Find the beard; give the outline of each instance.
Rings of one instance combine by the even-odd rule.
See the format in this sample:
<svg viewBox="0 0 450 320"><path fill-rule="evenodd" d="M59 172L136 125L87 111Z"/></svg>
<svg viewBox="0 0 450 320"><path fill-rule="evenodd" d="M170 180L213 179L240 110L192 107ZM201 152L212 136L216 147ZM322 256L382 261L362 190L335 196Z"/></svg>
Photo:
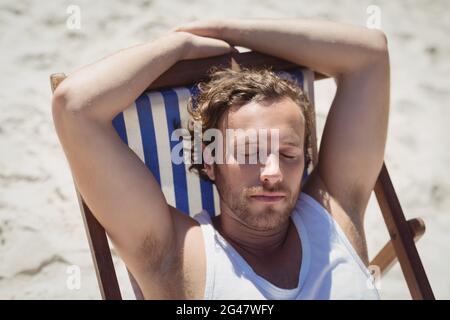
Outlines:
<svg viewBox="0 0 450 320"><path fill-rule="evenodd" d="M300 187L293 192L282 186L269 188L265 186L259 186L245 187L242 189L234 191L226 181L219 179L216 183L220 198L223 204L227 206L239 221L250 228L257 230L271 230L276 229L287 222L296 204L298 196L300 192ZM264 203L251 199L252 195L263 192L281 192L286 195L283 199L275 203Z"/></svg>

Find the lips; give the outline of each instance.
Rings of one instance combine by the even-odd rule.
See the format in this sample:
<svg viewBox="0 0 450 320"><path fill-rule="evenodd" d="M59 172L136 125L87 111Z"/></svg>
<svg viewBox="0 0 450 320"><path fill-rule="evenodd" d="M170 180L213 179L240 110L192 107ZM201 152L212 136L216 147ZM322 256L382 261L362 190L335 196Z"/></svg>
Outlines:
<svg viewBox="0 0 450 320"><path fill-rule="evenodd" d="M263 193L259 194L256 194L251 196L251 198L258 201L267 202L277 202L285 198L285 195L280 193Z"/></svg>

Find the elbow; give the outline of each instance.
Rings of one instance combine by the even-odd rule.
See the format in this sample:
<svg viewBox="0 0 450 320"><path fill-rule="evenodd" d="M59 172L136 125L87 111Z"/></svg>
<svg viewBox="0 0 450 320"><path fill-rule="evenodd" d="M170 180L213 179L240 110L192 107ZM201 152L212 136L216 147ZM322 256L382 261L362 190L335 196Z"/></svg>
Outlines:
<svg viewBox="0 0 450 320"><path fill-rule="evenodd" d="M389 66L389 60L388 43L386 35L383 31L374 29L369 31L369 32L366 36L368 41L366 46L366 50L365 59L361 60L362 64L358 67L362 68L371 67L374 65L381 66Z"/></svg>
<svg viewBox="0 0 450 320"><path fill-rule="evenodd" d="M58 86L54 92L52 100L52 114L57 115L64 113L79 113L83 109L80 105L75 102L77 98L74 96L72 87L68 83L66 79Z"/></svg>
<svg viewBox="0 0 450 320"><path fill-rule="evenodd" d="M52 113L54 122L60 121L62 119L77 118L81 116L86 117L91 117L88 113L88 107L82 97L79 95L80 89L73 85L69 80L70 79L66 79L55 89L52 100Z"/></svg>
<svg viewBox="0 0 450 320"><path fill-rule="evenodd" d="M54 116L61 113L66 107L67 105L67 90L66 90L64 85L60 84L56 89L53 94L52 103L52 112Z"/></svg>
<svg viewBox="0 0 450 320"><path fill-rule="evenodd" d="M53 94L52 103L52 111L53 121L56 129L58 130L62 121L63 117L63 116L66 112L67 114L68 94L66 87L62 82L56 89Z"/></svg>
<svg viewBox="0 0 450 320"><path fill-rule="evenodd" d="M53 124L57 134L62 142L66 140L68 132L78 127L83 123L89 118L89 116L85 107L76 93L78 90L68 83L66 79L60 84L54 92L52 100L52 112Z"/></svg>
<svg viewBox="0 0 450 320"><path fill-rule="evenodd" d="M388 55L388 42L386 34L383 31L379 30L373 30L371 31L373 36L371 42L371 46L374 53L377 57L387 57Z"/></svg>
<svg viewBox="0 0 450 320"><path fill-rule="evenodd" d="M67 78L58 86L54 92L52 100L52 111L54 122L62 118L67 119L79 119L81 118L99 122L108 122L112 121L109 113L106 115L100 112L100 109L96 103L94 108L93 97L85 93L86 89L82 84L78 83L78 79L74 80Z"/></svg>
<svg viewBox="0 0 450 320"><path fill-rule="evenodd" d="M70 105L70 96L69 89L63 81L56 89L53 94L52 103L52 115L54 127L59 138L62 143L65 140L67 127L68 127L68 120L75 118L70 116L73 114L68 106Z"/></svg>

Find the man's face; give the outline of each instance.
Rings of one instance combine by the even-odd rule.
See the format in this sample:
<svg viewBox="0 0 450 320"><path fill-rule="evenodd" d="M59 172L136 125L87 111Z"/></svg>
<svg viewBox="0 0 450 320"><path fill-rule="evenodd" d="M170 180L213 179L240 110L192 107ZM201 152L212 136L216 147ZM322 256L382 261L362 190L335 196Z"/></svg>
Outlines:
<svg viewBox="0 0 450 320"><path fill-rule="evenodd" d="M227 212L242 223L253 229L262 230L268 230L276 228L287 221L294 207L299 194L304 165L304 157L303 148L305 121L300 108L290 98L284 98L277 101L260 103L252 102L240 107L232 108L222 119L219 127L226 138L225 129L257 129L266 129L269 134L263 139L257 139L256 146L247 139L234 139L230 145L234 146L231 158L225 147L230 141L225 138L224 153L232 161L227 161L223 164L217 164L209 168L209 173L213 175L221 200L222 212ZM249 164L248 157L256 148L259 153L263 149L267 150L265 159L261 162L259 156L257 164ZM247 161L243 163L237 160L236 155L239 143L245 143L245 153ZM279 149L272 148L271 133L278 130L279 136ZM224 205L228 210L224 210Z"/></svg>

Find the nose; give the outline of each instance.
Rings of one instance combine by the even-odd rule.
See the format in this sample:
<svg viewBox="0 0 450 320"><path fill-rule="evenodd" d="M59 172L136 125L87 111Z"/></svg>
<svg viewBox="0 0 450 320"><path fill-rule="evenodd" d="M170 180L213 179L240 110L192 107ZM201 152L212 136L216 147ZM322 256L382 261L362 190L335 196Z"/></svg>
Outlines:
<svg viewBox="0 0 450 320"><path fill-rule="evenodd" d="M267 158L266 163L259 169L261 170L260 177L261 182L271 184L276 184L281 182L282 180L282 176L279 164L279 160L277 156L273 154L270 154Z"/></svg>

